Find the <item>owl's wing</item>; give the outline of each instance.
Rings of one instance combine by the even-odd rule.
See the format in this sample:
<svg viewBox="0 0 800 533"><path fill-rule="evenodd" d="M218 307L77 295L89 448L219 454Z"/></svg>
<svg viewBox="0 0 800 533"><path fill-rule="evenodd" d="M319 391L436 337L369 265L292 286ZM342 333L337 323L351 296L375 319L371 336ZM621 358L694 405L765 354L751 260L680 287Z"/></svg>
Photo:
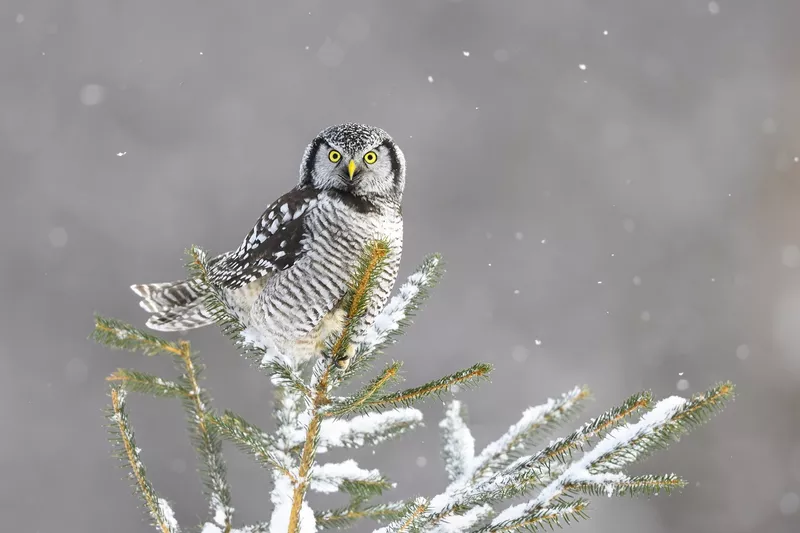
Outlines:
<svg viewBox="0 0 800 533"><path fill-rule="evenodd" d="M305 232L304 216L316 205L318 192L310 188L294 188L271 204L262 215L237 249L222 255L210 265L209 279L214 284L230 289L237 289L268 274L290 268L304 253L302 240Z"/></svg>

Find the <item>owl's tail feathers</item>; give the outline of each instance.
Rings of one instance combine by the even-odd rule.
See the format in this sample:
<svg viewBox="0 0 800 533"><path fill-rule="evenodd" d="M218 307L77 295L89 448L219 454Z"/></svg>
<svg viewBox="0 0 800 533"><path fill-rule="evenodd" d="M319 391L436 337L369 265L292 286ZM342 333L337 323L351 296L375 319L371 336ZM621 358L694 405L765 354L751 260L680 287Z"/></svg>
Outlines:
<svg viewBox="0 0 800 533"><path fill-rule="evenodd" d="M157 331L182 331L202 327L214 323L211 313L204 307L202 297L205 292L204 287L196 280L188 280L166 283L139 284L131 286L132 291L142 298L140 306L153 315L147 320L147 326Z"/></svg>

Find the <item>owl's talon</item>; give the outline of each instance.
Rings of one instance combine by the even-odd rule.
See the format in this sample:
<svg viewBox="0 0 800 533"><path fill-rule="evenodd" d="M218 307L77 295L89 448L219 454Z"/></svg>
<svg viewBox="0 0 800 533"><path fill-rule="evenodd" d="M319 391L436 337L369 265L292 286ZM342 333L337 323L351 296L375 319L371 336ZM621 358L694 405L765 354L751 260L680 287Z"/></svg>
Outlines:
<svg viewBox="0 0 800 533"><path fill-rule="evenodd" d="M336 366L342 370L346 370L348 368L353 357L355 355L357 346L353 344L349 344L345 350L344 355L337 359L334 363Z"/></svg>

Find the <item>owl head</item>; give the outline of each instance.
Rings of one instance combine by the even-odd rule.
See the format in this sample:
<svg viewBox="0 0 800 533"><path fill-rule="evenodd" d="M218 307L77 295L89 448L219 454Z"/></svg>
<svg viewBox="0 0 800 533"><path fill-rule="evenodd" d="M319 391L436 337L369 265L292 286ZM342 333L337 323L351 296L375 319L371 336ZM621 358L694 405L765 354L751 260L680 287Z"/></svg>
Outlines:
<svg viewBox="0 0 800 533"><path fill-rule="evenodd" d="M300 186L326 190L332 189L359 197L389 200L399 203L402 199L405 180L405 161L403 153L386 132L376 127L354 123L346 123L326 128L309 144L305 152L300 171Z"/></svg>

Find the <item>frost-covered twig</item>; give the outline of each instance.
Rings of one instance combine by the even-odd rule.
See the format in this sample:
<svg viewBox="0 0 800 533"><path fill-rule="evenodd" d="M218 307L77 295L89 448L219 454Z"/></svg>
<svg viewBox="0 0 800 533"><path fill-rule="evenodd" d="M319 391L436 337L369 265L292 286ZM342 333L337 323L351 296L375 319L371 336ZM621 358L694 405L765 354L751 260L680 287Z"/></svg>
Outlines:
<svg viewBox="0 0 800 533"><path fill-rule="evenodd" d="M442 453L447 473L452 482L461 478L471 469L475 456L475 440L463 417L464 408L462 402L453 399L446 410L445 417L438 426L442 429Z"/></svg>
<svg viewBox="0 0 800 533"><path fill-rule="evenodd" d="M315 363L310 373L275 351L269 340L227 311L220 288L208 283L209 261L203 251L193 247L190 267L195 283L207 286L205 305L240 351L270 376L275 392L275 429L269 434L232 412L216 415L199 381L202 366L185 341L169 342L114 320L97 317L93 338L112 347L172 355L182 374L173 381L136 371L120 369L107 378L113 383L111 419L121 456L131 468L134 484L160 533L178 533L178 527L169 504L155 494L145 475L124 410L125 390L181 399L188 415L190 432L203 464L213 518L202 525L202 533L312 533L324 529L349 527L362 518L385 523L378 533L477 533L534 530L564 524L585 516L586 501L577 495L653 493L682 486L683 481L674 474L631 476L621 470L703 420L705 415L732 395L732 385L722 384L703 395L687 400L669 397L635 423L624 423L636 411L650 406L650 393L639 393L566 436L552 440L536 452L530 448L575 413L589 395L588 388L577 387L562 396L526 410L506 433L477 452L461 401L450 401L440 426L444 437L443 455L450 483L443 492L432 498L420 497L410 501L379 504L368 501L393 487L377 468L363 468L351 459L321 464L319 456L334 447L350 448L375 445L422 424L422 413L409 405L450 391L455 385L468 386L487 376L492 367L482 363L415 387L397 391L401 362L392 362L349 395L339 391L350 379L363 375L376 355L400 333L441 271L439 256L430 256L402 287L370 327L364 328L361 319L389 249L383 241L371 244L359 261L344 302L346 317L344 331L327 341L324 356ZM269 471L273 479L271 516L267 522L236 528L221 453L221 437L230 440ZM306 498L308 491L347 493L350 502L340 509L314 512ZM532 497L528 502L503 509L511 498Z"/></svg>
<svg viewBox="0 0 800 533"><path fill-rule="evenodd" d="M317 525L320 529L343 529L353 525L357 520L370 519L380 522L395 520L401 517L407 508L408 504L404 502L391 503L362 507L357 505L342 509L323 511L315 513Z"/></svg>
<svg viewBox="0 0 800 533"><path fill-rule="evenodd" d="M165 380L156 376L133 370L125 369L118 369L106 378L107 381L117 383L127 391L148 394L159 397L176 398L186 398L189 394L189 390L172 381Z"/></svg>
<svg viewBox="0 0 800 533"><path fill-rule="evenodd" d="M184 408L186 412L191 438L202 462L201 471L207 491L212 519L220 528L231 529L234 511L231 505L230 489L226 477L226 464L222 456L222 441L215 426L209 423L209 416L213 414L210 408L210 399L204 389L199 386L203 366L192 352L188 342L182 340L179 344L180 352L177 362L184 372L179 379L179 385L189 392L183 399Z"/></svg>
<svg viewBox="0 0 800 533"><path fill-rule="evenodd" d="M392 297L388 303L359 340L361 344L360 349L366 354L380 349L384 346L407 325L422 302L426 298L429 287L436 283L443 272L441 258L437 253L427 257L416 271L408 277L405 283L401 285L396 295Z"/></svg>
<svg viewBox="0 0 800 533"><path fill-rule="evenodd" d="M430 501L425 498L420 497L415 499L411 504L407 505L405 510L397 519L386 526L375 530L374 533L405 533L418 530L423 523L426 514L429 508Z"/></svg>
<svg viewBox="0 0 800 533"><path fill-rule="evenodd" d="M125 406L125 391L120 388L112 387L110 392L111 400L111 408L109 413L110 429L115 443L118 449L119 458L129 467L134 481L134 488L141 498L155 526L163 533L179 533L180 529L170 505L166 500L158 496L147 478L145 468L139 456L140 451L135 442L134 434L129 422Z"/></svg>
<svg viewBox="0 0 800 533"><path fill-rule="evenodd" d="M391 487L389 481L381 475L377 469L368 470L360 468L354 460L350 459L340 463L328 463L320 465L314 467L312 472L311 489L315 491L325 493L344 492L349 494L358 502L364 501L374 496L379 495L385 490Z"/></svg>
<svg viewBox="0 0 800 533"><path fill-rule="evenodd" d="M576 387L558 399L550 399L544 404L527 409L517 423L511 426L503 436L486 446L478 457L473 461L470 476L473 481L483 479L489 474L493 473L498 467L509 463L514 454L521 452L532 439L546 428L554 426L567 420L581 407L583 401L589 397L589 390L585 387Z"/></svg>
<svg viewBox="0 0 800 533"><path fill-rule="evenodd" d="M215 430L207 424L207 418L210 413L210 400L200 385L200 376L203 366L193 354L188 341L170 342L113 319L96 316L92 338L111 347L142 352L148 355L166 353L172 356L181 374L177 381L165 380L159 377L133 370L119 369L108 377L107 381L118 384L119 390L139 392L160 397L180 398L187 414L190 435L202 464L200 470L207 492L212 520L223 528L231 528L233 510L230 504L230 490L226 480L226 466L221 454L222 443Z"/></svg>
<svg viewBox="0 0 800 533"><path fill-rule="evenodd" d="M95 326L90 338L96 342L103 344L111 348L132 351L138 351L148 355L155 355L159 353L169 353L173 355L180 355L180 349L176 344L138 329L118 320L95 315Z"/></svg>
<svg viewBox="0 0 800 533"><path fill-rule="evenodd" d="M362 401L354 402L349 399L333 403L325 412L325 416L341 416L351 413L367 413L388 408L396 408L402 406L406 406L431 396L439 395L449 391L455 386L466 387L472 386L481 379L485 379L492 370L492 366L486 363L479 363L471 367L414 388L387 394L377 395Z"/></svg>
<svg viewBox="0 0 800 533"><path fill-rule="evenodd" d="M446 454L446 466L450 465L449 472L452 482L444 492L433 498L431 504L430 523L435 525L462 509L470 509L476 505L496 500L486 488L486 479L499 468L513 461L514 455L522 451L538 432L564 421L577 410L581 402L589 396L589 390L583 387L577 387L557 399L549 399L546 403L527 409L517 423L511 426L505 434L485 447L476 458L474 454L474 442L468 428L461 417L463 407L460 402L453 402L441 424ZM459 468L453 467L456 462ZM448 460L448 457L458 458Z"/></svg>
<svg viewBox="0 0 800 533"><path fill-rule="evenodd" d="M318 446L318 453L325 453L329 448L338 447L354 448L366 445L375 445L401 434L422 424L423 414L416 408L398 408L392 410L361 415L348 420L332 418L323 419L320 430ZM298 430L292 439L294 446L302 445L304 434Z"/></svg>

